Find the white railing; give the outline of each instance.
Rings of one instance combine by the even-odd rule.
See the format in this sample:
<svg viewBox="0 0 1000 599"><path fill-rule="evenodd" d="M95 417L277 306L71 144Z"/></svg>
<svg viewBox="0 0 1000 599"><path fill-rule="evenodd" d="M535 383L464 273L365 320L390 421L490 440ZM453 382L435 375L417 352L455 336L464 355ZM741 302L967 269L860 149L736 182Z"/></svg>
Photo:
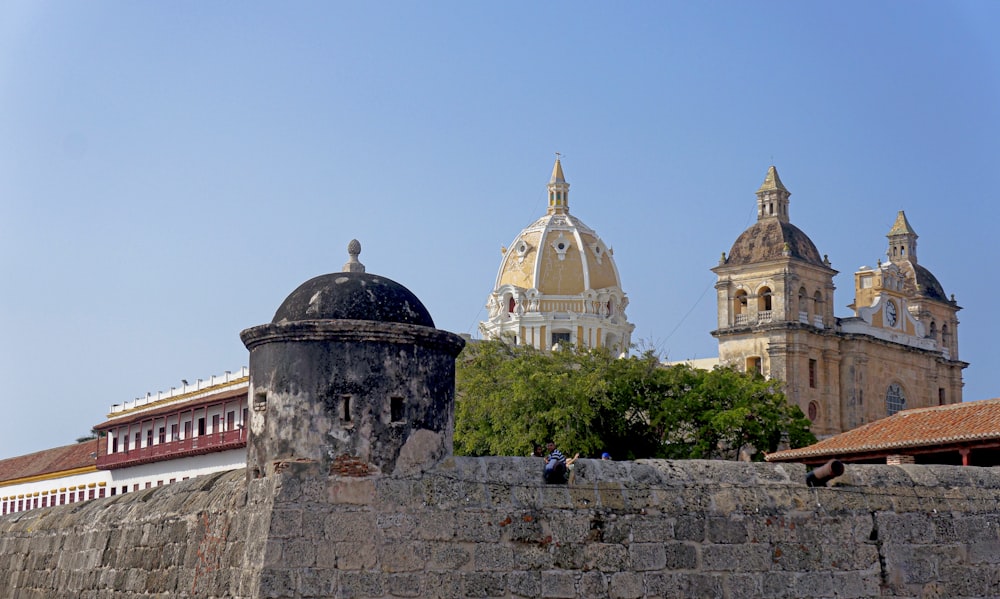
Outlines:
<svg viewBox="0 0 1000 599"><path fill-rule="evenodd" d="M194 384L183 381L181 387L172 387L169 392L159 391L155 394L147 393L145 397L141 397L119 404L113 404L110 410L112 414L126 411L172 398L191 394L234 382L249 376L249 367L242 367L237 371L227 371L221 375L213 375L207 379L198 379Z"/></svg>
<svg viewBox="0 0 1000 599"><path fill-rule="evenodd" d="M771 310L762 311L758 312L758 316L757 321L763 323L767 323L772 322L772 316L773 312Z"/></svg>
<svg viewBox="0 0 1000 599"><path fill-rule="evenodd" d="M803 311L799 311L799 322L803 323L804 324L809 324L809 319L808 312Z"/></svg>

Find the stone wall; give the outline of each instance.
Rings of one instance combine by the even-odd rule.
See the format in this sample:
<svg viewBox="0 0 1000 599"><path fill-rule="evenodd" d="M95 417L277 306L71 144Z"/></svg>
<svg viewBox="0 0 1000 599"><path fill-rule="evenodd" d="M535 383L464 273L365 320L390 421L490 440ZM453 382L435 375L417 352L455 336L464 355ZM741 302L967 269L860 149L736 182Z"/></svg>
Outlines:
<svg viewBox="0 0 1000 599"><path fill-rule="evenodd" d="M546 485L541 482L541 460L533 458L448 458L426 472L407 476L330 477L313 462L285 462L274 476L246 483L242 470L88 503L16 514L0 519L0 585L10 597L230 597L299 599L334 597L830 597L1000 597L1000 472L994 469L941 466L853 466L830 488L808 488L801 465L696 461L578 462L574 485Z"/></svg>
<svg viewBox="0 0 1000 599"><path fill-rule="evenodd" d="M200 477L165 486L64 506L38 509L5 516L0 521L0 596L12 599L174 597L252 597L255 565L258 573L270 514L269 493L260 489L252 495L265 500L249 502L243 469ZM262 481L256 487L267 487Z"/></svg>

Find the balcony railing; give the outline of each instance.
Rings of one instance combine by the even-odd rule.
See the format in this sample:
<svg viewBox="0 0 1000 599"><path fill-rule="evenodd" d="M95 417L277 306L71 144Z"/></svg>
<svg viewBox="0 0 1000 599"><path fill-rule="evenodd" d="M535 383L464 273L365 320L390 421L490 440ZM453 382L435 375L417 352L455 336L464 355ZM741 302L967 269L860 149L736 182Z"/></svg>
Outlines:
<svg viewBox="0 0 1000 599"><path fill-rule="evenodd" d="M768 323L772 322L773 311L769 310L759 311L755 314L737 314L735 317L735 326L743 326L752 325L760 323Z"/></svg>
<svg viewBox="0 0 1000 599"><path fill-rule="evenodd" d="M98 456L97 463L97 469L111 469L189 456L198 455L242 447L246 446L246 428L238 428L233 430L196 436L181 440L163 442L149 446Z"/></svg>

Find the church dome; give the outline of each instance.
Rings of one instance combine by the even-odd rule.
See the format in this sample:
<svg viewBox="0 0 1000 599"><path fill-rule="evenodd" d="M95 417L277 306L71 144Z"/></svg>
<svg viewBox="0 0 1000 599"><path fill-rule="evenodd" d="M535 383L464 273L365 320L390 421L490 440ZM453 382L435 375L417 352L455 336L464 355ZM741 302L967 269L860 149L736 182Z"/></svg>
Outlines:
<svg viewBox="0 0 1000 599"><path fill-rule="evenodd" d="M589 289L620 287L619 275L611 251L595 232L579 219L566 213L550 213L537 220L520 232L504 254L496 281L496 287L510 285L525 289L537 289L539 293L550 295L577 295Z"/></svg>
<svg viewBox="0 0 1000 599"><path fill-rule="evenodd" d="M795 225L772 218L756 222L739 236L731 248L726 264L731 265L743 265L789 257L795 258L813 264L824 266L824 262L811 239Z"/></svg>
<svg viewBox="0 0 1000 599"><path fill-rule="evenodd" d="M948 300L940 283L930 271L917 262L917 243L918 235L908 221L904 211L900 210L892 227L886 235L889 241L887 255L892 263L896 264L915 288L916 296L944 302Z"/></svg>
<svg viewBox="0 0 1000 599"><path fill-rule="evenodd" d="M480 326L489 338L510 334L520 338L523 333L533 337L522 341L544 349L555 343L554 339L562 339L585 347L615 346L621 348L628 346L633 325L627 322L624 312L627 303L612 251L595 231L569 212L568 201L569 186L564 177L561 164L557 158L548 187L548 209L546 214L522 230L504 249L493 292L488 301L490 320Z"/></svg>
<svg viewBox="0 0 1000 599"><path fill-rule="evenodd" d="M725 264L739 266L785 258L793 258L828 268L829 266L819 253L811 239L802 231L790 222L788 209L790 193L780 180L776 169L772 164L769 168L763 183L756 193L757 197L757 221L740 235L732 246Z"/></svg>
<svg viewBox="0 0 1000 599"><path fill-rule="evenodd" d="M941 284L929 270L921 265L917 264L911 264L913 271L913 278L916 283L918 296L939 301L949 301Z"/></svg>
<svg viewBox="0 0 1000 599"><path fill-rule="evenodd" d="M319 320L363 320L434 327L433 321L428 311L417 297L404 286L388 278L366 273L357 258L360 253L360 245L355 239L348 247L352 259L344 266L344 272L332 273L318 276L303 283L289 295L279 307L272 320L273 324L298 321Z"/></svg>

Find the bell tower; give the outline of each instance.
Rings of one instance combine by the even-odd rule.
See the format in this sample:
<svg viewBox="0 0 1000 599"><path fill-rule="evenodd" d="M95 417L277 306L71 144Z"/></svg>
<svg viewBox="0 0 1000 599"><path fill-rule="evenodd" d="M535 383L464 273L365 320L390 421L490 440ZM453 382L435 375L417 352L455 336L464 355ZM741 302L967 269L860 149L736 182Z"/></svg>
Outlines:
<svg viewBox="0 0 1000 599"><path fill-rule="evenodd" d="M835 337L836 321L833 311L834 277L837 273L825 256L821 256L807 235L791 223L789 209L790 192L782 182L775 167L770 166L756 194L757 221L741 234L712 270L716 275L718 327L712 333L719 341L719 363L784 381L786 397L812 419L814 432L819 434L836 430L839 425L839 406L836 400L838 382L837 369L839 354Z"/></svg>

